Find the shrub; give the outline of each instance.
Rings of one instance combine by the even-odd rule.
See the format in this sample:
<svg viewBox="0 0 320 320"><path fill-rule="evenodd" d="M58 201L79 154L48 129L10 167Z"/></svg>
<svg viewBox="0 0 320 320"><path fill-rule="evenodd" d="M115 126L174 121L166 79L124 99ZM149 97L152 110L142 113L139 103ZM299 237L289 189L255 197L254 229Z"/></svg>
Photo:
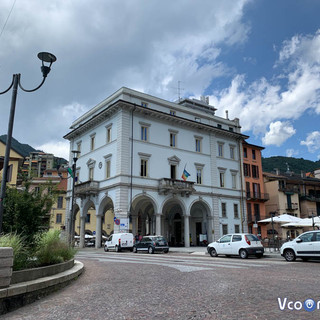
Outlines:
<svg viewBox="0 0 320 320"><path fill-rule="evenodd" d="M38 264L42 266L54 264L63 262L72 259L76 253L76 249L69 247L67 243L60 239L60 230L49 230L49 231L36 235L36 248L35 255Z"/></svg>
<svg viewBox="0 0 320 320"><path fill-rule="evenodd" d="M13 249L13 269L14 271L22 269L27 268L29 264L29 253L28 249L25 245L25 238L15 233L10 233L8 234L2 235L0 238L0 247L12 247Z"/></svg>

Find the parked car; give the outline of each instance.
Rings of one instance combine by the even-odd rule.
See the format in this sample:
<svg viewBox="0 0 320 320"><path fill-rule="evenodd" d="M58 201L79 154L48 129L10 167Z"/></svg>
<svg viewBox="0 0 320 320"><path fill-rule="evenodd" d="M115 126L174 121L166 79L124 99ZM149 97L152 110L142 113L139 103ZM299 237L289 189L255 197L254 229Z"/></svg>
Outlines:
<svg viewBox="0 0 320 320"><path fill-rule="evenodd" d="M169 248L168 244L166 240L163 236L144 236L140 241L133 246L133 252L136 253L139 251L143 251L152 254L152 253L161 251L165 253L169 253Z"/></svg>
<svg viewBox="0 0 320 320"><path fill-rule="evenodd" d="M117 252L124 250L130 250L132 251L134 243L134 237L132 233L115 233L110 236L106 241L104 245L104 251L106 252L110 250L114 250Z"/></svg>
<svg viewBox="0 0 320 320"><path fill-rule="evenodd" d="M285 243L281 246L280 251L281 255L289 262L294 261L298 258L302 258L303 261L306 261L311 258L320 258L320 230L315 230L313 231L309 231L302 234L293 240Z"/></svg>
<svg viewBox="0 0 320 320"><path fill-rule="evenodd" d="M224 255L228 256L233 255L238 255L244 259L250 255L254 255L259 258L263 257L264 248L261 242L258 237L252 234L246 233L239 233L235 234L229 234L225 235L218 240L209 244L207 248L208 253L213 257L217 257L219 255Z"/></svg>

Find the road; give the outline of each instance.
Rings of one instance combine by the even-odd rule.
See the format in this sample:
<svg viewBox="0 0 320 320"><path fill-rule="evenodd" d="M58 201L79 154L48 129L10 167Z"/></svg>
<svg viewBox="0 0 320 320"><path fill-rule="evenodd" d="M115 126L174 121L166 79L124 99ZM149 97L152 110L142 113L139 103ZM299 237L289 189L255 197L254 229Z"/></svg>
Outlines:
<svg viewBox="0 0 320 320"><path fill-rule="evenodd" d="M318 280L320 261L306 263L299 261L288 263L282 258L247 259L201 256L177 253L161 254L106 253L101 250L87 249L78 252L77 259L85 263L85 273L77 280L67 287L36 302L5 315L5 319L97 319L128 319L229 319L320 319L320 311L317 307L312 313L305 311L303 304L306 299L320 300Z"/></svg>

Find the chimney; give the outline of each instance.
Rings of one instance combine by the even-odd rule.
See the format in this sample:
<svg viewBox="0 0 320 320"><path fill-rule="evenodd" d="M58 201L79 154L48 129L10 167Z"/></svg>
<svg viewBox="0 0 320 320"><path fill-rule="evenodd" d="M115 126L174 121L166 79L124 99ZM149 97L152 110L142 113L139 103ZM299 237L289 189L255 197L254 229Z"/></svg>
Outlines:
<svg viewBox="0 0 320 320"><path fill-rule="evenodd" d="M226 119L230 119L228 117L228 110L225 111L226 115Z"/></svg>

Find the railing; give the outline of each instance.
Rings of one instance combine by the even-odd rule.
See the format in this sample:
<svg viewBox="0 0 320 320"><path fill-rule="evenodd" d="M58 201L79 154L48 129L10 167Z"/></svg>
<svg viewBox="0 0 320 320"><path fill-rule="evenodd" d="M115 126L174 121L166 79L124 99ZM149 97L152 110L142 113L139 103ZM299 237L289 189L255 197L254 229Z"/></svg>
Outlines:
<svg viewBox="0 0 320 320"><path fill-rule="evenodd" d="M299 188L295 186L279 186L278 190L286 193L299 193Z"/></svg>
<svg viewBox="0 0 320 320"><path fill-rule="evenodd" d="M246 192L246 196L247 200L256 200L265 201L269 200L269 195L268 193L252 192Z"/></svg>
<svg viewBox="0 0 320 320"><path fill-rule="evenodd" d="M91 195L95 195L98 193L99 189L99 182L97 181L88 181L78 184L75 185L75 194L78 196Z"/></svg>
<svg viewBox="0 0 320 320"><path fill-rule="evenodd" d="M304 200L316 202L320 202L320 196L316 195L315 197L315 195L301 194L300 196L300 200L304 201L302 200Z"/></svg>
<svg viewBox="0 0 320 320"><path fill-rule="evenodd" d="M286 210L298 210L299 206L298 207L298 203L292 203L290 204L286 203Z"/></svg>
<svg viewBox="0 0 320 320"><path fill-rule="evenodd" d="M193 188L194 182L188 182L183 180L179 180L166 178L163 178L159 180L159 193L161 194L165 194L165 195L169 193L175 194L180 193L182 197L184 195L188 196L193 193L196 190Z"/></svg>

